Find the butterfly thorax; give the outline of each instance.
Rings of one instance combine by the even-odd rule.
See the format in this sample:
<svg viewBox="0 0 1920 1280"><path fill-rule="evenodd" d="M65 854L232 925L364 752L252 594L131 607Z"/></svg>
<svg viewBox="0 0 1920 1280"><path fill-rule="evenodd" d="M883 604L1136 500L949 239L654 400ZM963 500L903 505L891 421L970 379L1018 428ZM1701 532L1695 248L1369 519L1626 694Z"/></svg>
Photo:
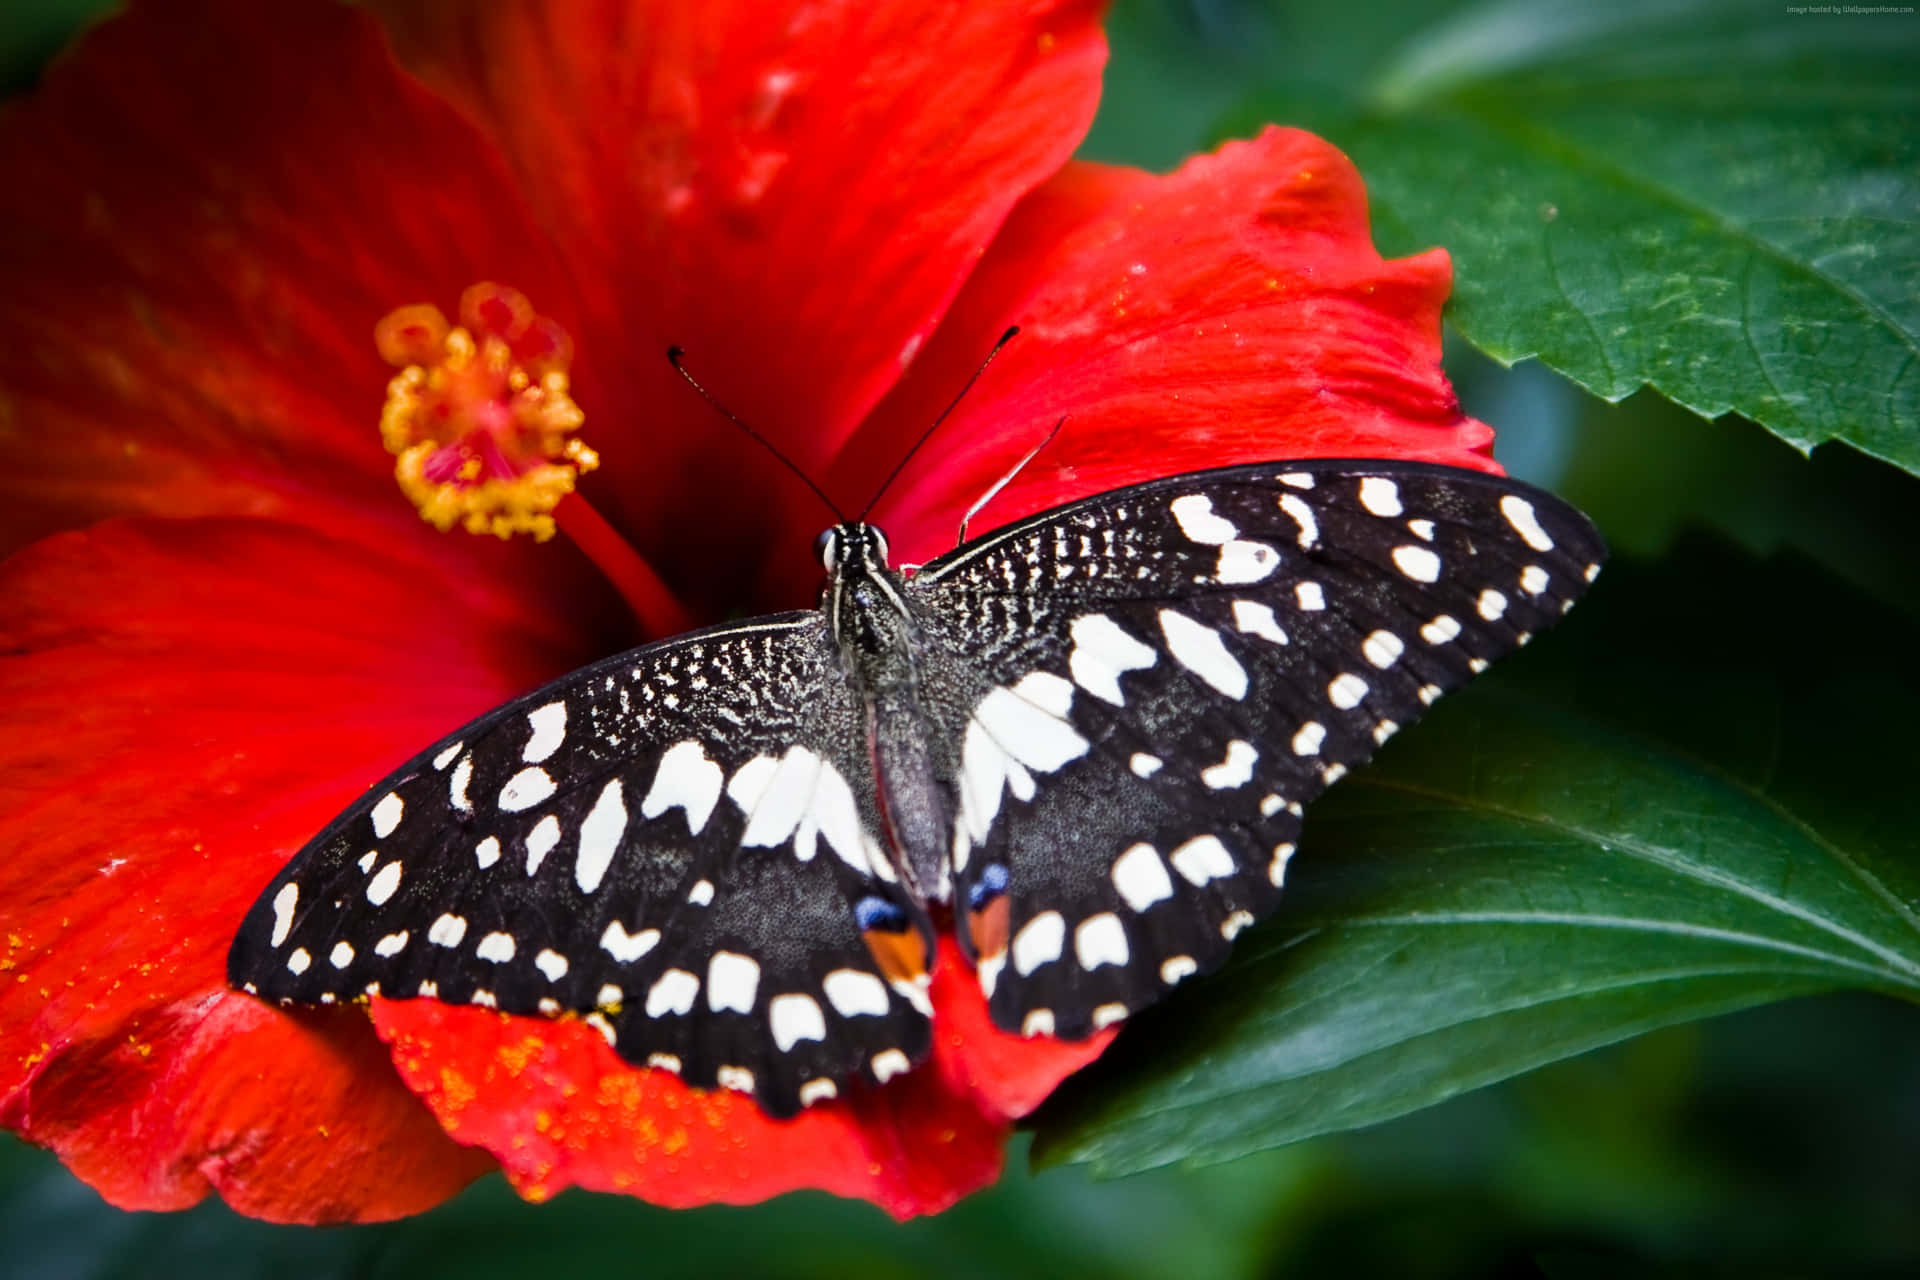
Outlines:
<svg viewBox="0 0 1920 1280"><path fill-rule="evenodd" d="M867 734L887 841L899 872L921 901L945 901L951 891L946 833L952 826L953 801L927 732L931 721L922 703L917 655L925 646L900 575L888 565L885 535L871 525L852 521L829 530L821 540L822 561L829 575L821 603L850 682L865 709Z"/></svg>

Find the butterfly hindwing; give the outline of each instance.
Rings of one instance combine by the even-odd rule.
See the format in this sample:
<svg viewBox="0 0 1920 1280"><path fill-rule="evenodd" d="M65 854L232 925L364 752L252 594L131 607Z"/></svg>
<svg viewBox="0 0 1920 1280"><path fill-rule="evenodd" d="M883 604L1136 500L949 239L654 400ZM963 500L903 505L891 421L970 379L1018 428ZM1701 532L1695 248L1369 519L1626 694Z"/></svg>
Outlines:
<svg viewBox="0 0 1920 1280"><path fill-rule="evenodd" d="M1155 1000L1177 981L1222 963L1234 933L1274 908L1299 834L1302 807L1440 697L1559 617L1585 589L1605 552L1587 520L1559 500L1518 483L1478 473L1413 464L1330 461L1227 468L1117 490L1016 524L930 563L911 585L944 632L978 637L968 656L983 692L950 730L963 741L954 869L956 912L964 913L995 1022L1010 1029L1081 1036Z"/></svg>
<svg viewBox="0 0 1920 1280"><path fill-rule="evenodd" d="M835 1093L847 1078L884 1079L923 1057L929 1046L928 1006L916 973L927 924L901 893L881 846L863 727L820 614L802 612L696 633L595 664L493 713L418 756L369 792L290 862L248 915L229 956L231 981L268 998L305 1003L425 996L521 1014L583 1015L631 1062L669 1067L694 1084L752 1091L771 1112L785 1114Z"/></svg>

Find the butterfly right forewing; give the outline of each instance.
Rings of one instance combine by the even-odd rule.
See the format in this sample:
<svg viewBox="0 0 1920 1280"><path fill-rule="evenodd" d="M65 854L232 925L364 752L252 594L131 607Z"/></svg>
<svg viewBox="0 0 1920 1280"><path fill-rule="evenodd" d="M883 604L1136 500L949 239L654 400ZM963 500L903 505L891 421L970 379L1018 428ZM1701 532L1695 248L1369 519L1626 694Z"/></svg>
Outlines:
<svg viewBox="0 0 1920 1280"><path fill-rule="evenodd" d="M1220 964L1235 933L1273 908L1296 848L1303 807L1441 696L1557 618L1585 588L1605 552L1586 519L1553 497L1495 476L1416 464L1365 461L1283 463L1199 473L1114 491L1023 522L931 563L913 586L947 632L979 636L969 653L980 694L954 732L965 740L955 847L957 900L966 905L994 1020L1006 1028L1081 1036L1153 1001L1177 981Z"/></svg>

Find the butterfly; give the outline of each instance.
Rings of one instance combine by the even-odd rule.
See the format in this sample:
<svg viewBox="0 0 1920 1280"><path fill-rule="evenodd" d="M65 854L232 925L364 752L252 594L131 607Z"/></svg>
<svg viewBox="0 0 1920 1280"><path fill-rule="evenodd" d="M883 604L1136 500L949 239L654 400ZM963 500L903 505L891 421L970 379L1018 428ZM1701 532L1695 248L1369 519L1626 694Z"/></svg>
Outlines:
<svg viewBox="0 0 1920 1280"><path fill-rule="evenodd" d="M1002 1029L1081 1039L1224 963L1236 934L1275 909L1296 849L1304 807L1442 696L1561 617L1599 572L1606 548L1587 518L1549 493L1476 471L1380 460L1309 460L1234 466L1137 483L1064 505L969 541L907 575L890 568L885 535L860 519L834 525L818 544L826 579L818 608L731 622L645 646L583 668L484 716L426 749L371 789L293 857L248 912L230 949L229 980L239 989L290 1005L418 996L530 1015L584 1018L628 1061L676 1072L692 1085L747 1091L777 1117L910 1070L931 1048L930 968L936 929L950 922Z"/></svg>

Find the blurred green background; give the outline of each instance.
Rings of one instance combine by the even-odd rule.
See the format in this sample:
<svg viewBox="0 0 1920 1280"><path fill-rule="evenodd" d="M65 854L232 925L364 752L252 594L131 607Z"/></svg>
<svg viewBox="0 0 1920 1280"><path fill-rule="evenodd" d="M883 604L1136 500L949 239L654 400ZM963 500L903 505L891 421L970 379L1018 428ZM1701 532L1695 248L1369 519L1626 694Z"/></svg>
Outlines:
<svg viewBox="0 0 1920 1280"><path fill-rule="evenodd" d="M578 1192L528 1207L492 1178L436 1212L396 1225L315 1231L250 1223L213 1202L173 1216L112 1211L45 1153L0 1139L0 1274L26 1277L519 1275L557 1267L585 1274L1244 1276L1920 1275L1920 1023L1907 1003L1857 993L1804 999L1656 1032L1358 1132L1321 1137L1224 1164L1097 1181L1073 1167L1026 1173L1023 1138L1000 1185L938 1218L897 1226L869 1206L805 1194L757 1208L672 1212ZM1448 365L1467 410L1499 428L1498 455L1515 474L1559 491L1592 513L1621 555L1657 560L1685 536L1721 538L1758 555L1801 556L1909 619L1920 619L1920 539L1910 531L1920 480L1839 444L1805 457L1781 440L1731 416L1709 422L1647 390L1610 405L1536 362L1505 369L1450 332ZM1342 110L1373 71L1417 48L1433 6L1236 0L1122 0L1111 20L1113 55L1103 110L1083 154L1162 169L1256 118L1311 125L1362 157L1365 138ZM15 0L0 8L0 77L19 93L80 23L107 6L87 0ZM1377 226L1384 252L1410 252L1439 238L1403 208L1391 207Z"/></svg>

